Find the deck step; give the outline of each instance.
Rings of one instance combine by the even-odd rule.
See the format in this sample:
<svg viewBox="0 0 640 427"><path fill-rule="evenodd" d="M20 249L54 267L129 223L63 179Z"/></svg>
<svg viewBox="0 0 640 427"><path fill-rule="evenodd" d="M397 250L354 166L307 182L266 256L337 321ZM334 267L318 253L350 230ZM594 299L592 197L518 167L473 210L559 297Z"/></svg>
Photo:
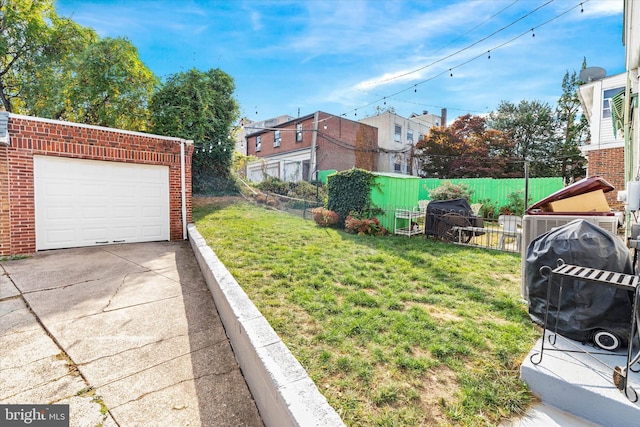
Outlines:
<svg viewBox="0 0 640 427"><path fill-rule="evenodd" d="M638 426L640 418L640 401L633 403L613 384L613 369L617 366L626 366L627 351L610 352L598 349L588 343L584 345L558 335L555 345L545 344L542 361L537 365L532 364L532 359L537 362L541 344L540 339L521 365L521 378L542 402L601 426L612 427ZM640 374L631 372L627 382L640 395ZM640 366L637 364L631 368L638 370Z"/></svg>

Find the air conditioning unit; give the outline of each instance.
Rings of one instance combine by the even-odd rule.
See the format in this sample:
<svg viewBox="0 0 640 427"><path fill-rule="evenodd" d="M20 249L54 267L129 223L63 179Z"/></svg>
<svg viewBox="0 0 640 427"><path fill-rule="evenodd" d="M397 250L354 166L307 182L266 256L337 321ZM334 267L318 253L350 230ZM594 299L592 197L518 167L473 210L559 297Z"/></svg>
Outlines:
<svg viewBox="0 0 640 427"><path fill-rule="evenodd" d="M522 265L521 296L526 299L525 269L527 248L532 241L537 237L552 229L563 225L577 219L583 219L599 226L615 235L619 225L619 220L617 216L587 215L524 215L522 223Z"/></svg>

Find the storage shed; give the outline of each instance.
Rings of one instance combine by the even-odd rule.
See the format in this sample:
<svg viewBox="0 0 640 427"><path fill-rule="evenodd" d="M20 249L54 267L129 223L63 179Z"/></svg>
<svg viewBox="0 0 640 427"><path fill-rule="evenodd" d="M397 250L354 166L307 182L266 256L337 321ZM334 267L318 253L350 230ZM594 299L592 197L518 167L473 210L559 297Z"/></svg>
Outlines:
<svg viewBox="0 0 640 427"><path fill-rule="evenodd" d="M193 151L193 142L176 138L13 114L0 111L0 256L26 254L41 250L121 243L186 239L186 224L191 222L191 158Z"/></svg>

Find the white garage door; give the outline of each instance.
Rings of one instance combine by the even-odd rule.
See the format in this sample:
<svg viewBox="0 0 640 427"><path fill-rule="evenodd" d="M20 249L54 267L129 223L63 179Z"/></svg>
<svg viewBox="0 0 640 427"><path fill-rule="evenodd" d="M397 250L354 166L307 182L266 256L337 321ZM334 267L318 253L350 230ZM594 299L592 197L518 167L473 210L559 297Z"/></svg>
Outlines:
<svg viewBox="0 0 640 427"><path fill-rule="evenodd" d="M36 250L99 245L104 244L169 240L169 171L167 166L156 166L44 156L34 156Z"/></svg>

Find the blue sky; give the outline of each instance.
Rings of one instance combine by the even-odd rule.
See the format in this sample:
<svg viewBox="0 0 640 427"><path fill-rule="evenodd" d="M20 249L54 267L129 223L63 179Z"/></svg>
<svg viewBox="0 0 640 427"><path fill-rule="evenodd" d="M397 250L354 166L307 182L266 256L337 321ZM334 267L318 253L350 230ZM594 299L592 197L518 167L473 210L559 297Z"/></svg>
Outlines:
<svg viewBox="0 0 640 427"><path fill-rule="evenodd" d="M465 113L484 114L493 110L503 101L537 100L555 105L561 93L562 79L566 71L579 71L585 56L588 66L602 66L610 76L624 71L624 47L622 43L622 0L444 0L424 1L358 0L263 1L259 0L176 1L160 0L56 0L57 13L96 30L103 37L126 37L137 47L142 61L160 78L195 67L201 70L219 68L235 78L237 98L243 115L253 120L262 120L281 115L307 115L319 110L356 120L376 113L376 108L394 107L397 113L404 116L425 111L440 115L441 108L448 108L448 122Z"/></svg>

